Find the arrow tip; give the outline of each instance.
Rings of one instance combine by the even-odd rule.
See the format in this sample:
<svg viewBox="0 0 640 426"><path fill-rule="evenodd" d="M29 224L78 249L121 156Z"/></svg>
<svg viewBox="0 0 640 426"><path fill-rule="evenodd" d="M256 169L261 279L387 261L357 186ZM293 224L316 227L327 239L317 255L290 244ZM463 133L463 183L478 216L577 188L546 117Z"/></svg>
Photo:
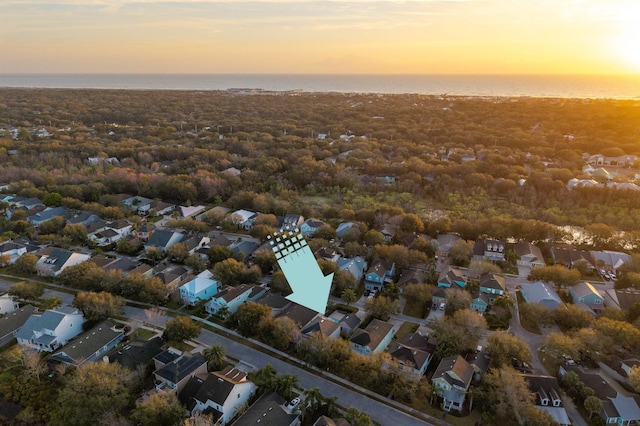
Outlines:
<svg viewBox="0 0 640 426"><path fill-rule="evenodd" d="M307 285L303 287L297 287L293 293L285 297L289 300L293 302L306 307L319 313L324 315L326 312L333 276L333 272L329 275L310 279Z"/></svg>

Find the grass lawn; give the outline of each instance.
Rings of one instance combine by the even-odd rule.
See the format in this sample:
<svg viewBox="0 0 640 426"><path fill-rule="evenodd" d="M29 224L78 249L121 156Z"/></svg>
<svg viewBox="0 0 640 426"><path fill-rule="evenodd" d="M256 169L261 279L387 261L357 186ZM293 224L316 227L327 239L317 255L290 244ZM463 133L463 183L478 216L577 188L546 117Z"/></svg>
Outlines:
<svg viewBox="0 0 640 426"><path fill-rule="evenodd" d="M406 335L414 332L418 329L419 325L419 324L411 322L404 322L400 328L398 330L395 335L398 341L399 340Z"/></svg>
<svg viewBox="0 0 640 426"><path fill-rule="evenodd" d="M139 338L144 340L148 340L152 337L156 335L157 333L147 329L143 328L138 328L137 330L133 332L132 340L136 338Z"/></svg>
<svg viewBox="0 0 640 426"><path fill-rule="evenodd" d="M170 341L168 342L169 346L173 347L183 352L189 352L195 348L194 346L190 345L183 341L182 342L176 341Z"/></svg>
<svg viewBox="0 0 640 426"><path fill-rule="evenodd" d="M424 306L421 304L411 300L407 300L405 306L403 310L403 314L409 316L417 318L424 318L423 311L424 313Z"/></svg>
<svg viewBox="0 0 640 426"><path fill-rule="evenodd" d="M562 363L562 360L553 355L538 349L537 354L538 358L545 368L549 374L554 375L558 372L559 368Z"/></svg>

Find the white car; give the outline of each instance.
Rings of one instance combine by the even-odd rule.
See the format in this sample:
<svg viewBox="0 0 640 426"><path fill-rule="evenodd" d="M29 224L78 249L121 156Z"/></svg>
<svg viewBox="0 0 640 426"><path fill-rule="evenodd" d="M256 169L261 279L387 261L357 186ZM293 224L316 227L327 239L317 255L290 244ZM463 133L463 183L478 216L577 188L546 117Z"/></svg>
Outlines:
<svg viewBox="0 0 640 426"><path fill-rule="evenodd" d="M609 272L609 276L612 280L616 280L617 278L616 274L613 272Z"/></svg>
<svg viewBox="0 0 640 426"><path fill-rule="evenodd" d="M300 402L301 401L299 397L297 397L290 401L291 402L287 405L287 409L289 409L290 410L295 408Z"/></svg>

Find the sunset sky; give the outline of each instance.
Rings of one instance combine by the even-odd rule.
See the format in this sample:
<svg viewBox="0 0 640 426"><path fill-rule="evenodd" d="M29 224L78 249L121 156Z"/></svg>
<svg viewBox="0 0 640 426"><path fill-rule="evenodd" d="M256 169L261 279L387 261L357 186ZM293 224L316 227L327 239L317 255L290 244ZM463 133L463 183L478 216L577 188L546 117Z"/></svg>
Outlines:
<svg viewBox="0 0 640 426"><path fill-rule="evenodd" d="M230 0L0 0L0 73L247 73L488 74L640 74L640 0L468 0L364 1L258 0L249 2Z"/></svg>

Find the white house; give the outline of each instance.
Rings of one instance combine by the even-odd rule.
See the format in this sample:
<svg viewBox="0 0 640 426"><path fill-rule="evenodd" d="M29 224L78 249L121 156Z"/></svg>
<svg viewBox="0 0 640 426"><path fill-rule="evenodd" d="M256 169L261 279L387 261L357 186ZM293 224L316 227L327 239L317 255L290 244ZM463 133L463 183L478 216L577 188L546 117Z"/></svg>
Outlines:
<svg viewBox="0 0 640 426"><path fill-rule="evenodd" d="M180 287L180 296L184 303L191 305L197 304L199 300L208 300L216 294L220 285L218 281L214 279L204 277L199 275Z"/></svg>
<svg viewBox="0 0 640 426"><path fill-rule="evenodd" d="M0 256L9 256L9 263L13 264L18 258L27 252L27 247L21 244L16 243L12 241L8 241L0 244Z"/></svg>
<svg viewBox="0 0 640 426"><path fill-rule="evenodd" d="M5 314L10 313L18 309L19 309L19 305L15 298L15 297L6 294L0 296L0 316Z"/></svg>
<svg viewBox="0 0 640 426"><path fill-rule="evenodd" d="M212 314L216 313L221 309L226 308L228 314L235 313L241 304L251 299L255 300L256 299L265 293L265 289L258 286L245 284L241 284L235 287L227 286L222 286L218 291L205 306L206 311Z"/></svg>
<svg viewBox="0 0 640 426"><path fill-rule="evenodd" d="M48 254L43 254L36 264L36 268L38 275L45 276L57 276L67 267L79 264L90 259L90 255L82 253L72 252L67 250L56 248Z"/></svg>
<svg viewBox="0 0 640 426"><path fill-rule="evenodd" d="M40 351L51 352L64 345L70 340L78 335L82 332L82 326L84 319L81 313L77 309L67 306L54 309L48 310L43 313L33 314L29 318L20 329L16 337L18 344L26 345Z"/></svg>
<svg viewBox="0 0 640 426"><path fill-rule="evenodd" d="M248 379L246 373L228 365L224 370L203 375L198 375L191 378L183 391L194 395L180 395L190 413L202 412L208 409L214 410L214 417L219 417L218 424L227 425L240 410L245 406L258 387Z"/></svg>
<svg viewBox="0 0 640 426"><path fill-rule="evenodd" d="M246 230L250 230L258 215L257 213L242 209L233 212L229 218L232 223Z"/></svg>

